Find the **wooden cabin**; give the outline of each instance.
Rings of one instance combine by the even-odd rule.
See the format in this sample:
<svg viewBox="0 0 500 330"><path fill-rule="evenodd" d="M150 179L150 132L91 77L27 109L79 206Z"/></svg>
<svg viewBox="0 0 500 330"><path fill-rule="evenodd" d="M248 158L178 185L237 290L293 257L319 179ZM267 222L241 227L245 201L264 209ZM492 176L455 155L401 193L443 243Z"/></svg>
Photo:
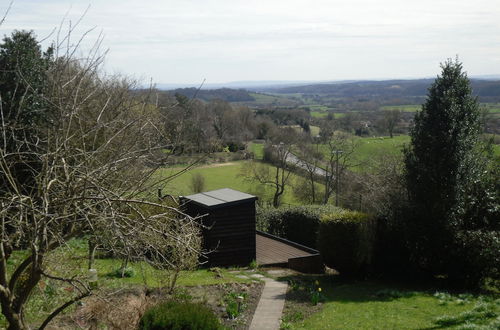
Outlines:
<svg viewBox="0 0 500 330"><path fill-rule="evenodd" d="M181 196L180 199L186 213L191 216L203 216L200 220L202 224L209 228L203 229L204 249L208 251L214 251L207 255L206 265L209 266L231 266L235 265L246 266L256 259L256 241L255 202L258 197L227 188L205 192L187 196Z"/></svg>

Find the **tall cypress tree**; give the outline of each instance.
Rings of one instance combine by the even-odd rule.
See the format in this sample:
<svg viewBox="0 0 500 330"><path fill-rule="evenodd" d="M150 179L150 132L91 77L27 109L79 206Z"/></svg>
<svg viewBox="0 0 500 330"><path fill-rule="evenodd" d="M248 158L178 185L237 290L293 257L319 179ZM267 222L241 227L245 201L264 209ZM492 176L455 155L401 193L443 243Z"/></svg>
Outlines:
<svg viewBox="0 0 500 330"><path fill-rule="evenodd" d="M469 220L466 216L468 205L468 195L472 186L479 180L484 168L479 156L480 134L482 130L480 119L480 109L476 98L472 96L470 84L460 62L449 60L441 65L442 71L429 89L427 100L415 117L414 127L411 131L411 144L405 151L406 180L410 210L406 224L411 252L419 265L435 273L446 271L453 248L454 235L460 230L466 227Z"/></svg>

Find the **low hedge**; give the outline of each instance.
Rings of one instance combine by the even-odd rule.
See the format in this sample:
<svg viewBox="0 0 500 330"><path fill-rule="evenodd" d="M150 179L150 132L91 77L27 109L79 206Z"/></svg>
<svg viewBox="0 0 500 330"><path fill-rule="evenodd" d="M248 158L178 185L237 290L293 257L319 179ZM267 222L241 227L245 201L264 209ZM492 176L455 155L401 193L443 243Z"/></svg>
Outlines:
<svg viewBox="0 0 500 330"><path fill-rule="evenodd" d="M139 330L217 330L222 329L221 323L215 314L207 307L205 305L187 302L170 301L153 307L146 311L140 321L139 326Z"/></svg>
<svg viewBox="0 0 500 330"><path fill-rule="evenodd" d="M322 216L319 224L318 233L318 248L325 264L329 267L336 269L343 276L361 275L366 273L371 263L374 249L376 229L376 222L372 217L366 214L342 209Z"/></svg>
<svg viewBox="0 0 500 330"><path fill-rule="evenodd" d="M329 205L313 205L311 206L293 206L278 208L259 208L257 214L257 229L289 240L312 248L316 248L318 228L321 216L327 214L341 210L342 209Z"/></svg>

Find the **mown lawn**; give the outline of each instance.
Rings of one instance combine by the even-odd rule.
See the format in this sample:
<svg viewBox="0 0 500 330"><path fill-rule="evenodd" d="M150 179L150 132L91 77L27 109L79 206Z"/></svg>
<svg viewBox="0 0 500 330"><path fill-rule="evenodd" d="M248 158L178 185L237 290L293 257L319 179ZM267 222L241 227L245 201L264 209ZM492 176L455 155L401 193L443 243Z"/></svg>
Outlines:
<svg viewBox="0 0 500 330"><path fill-rule="evenodd" d="M473 323L477 326L494 325L490 329L495 329L495 318L500 315L500 300L492 296L480 296L463 293L450 294L432 289L415 288L410 285L402 285L372 281L344 282L326 277L320 277L316 286L311 279L309 282L292 281L291 290L288 294L283 320L282 329L427 329L456 328L455 326ZM322 290L320 306L312 307L310 290L316 290L319 286Z"/></svg>

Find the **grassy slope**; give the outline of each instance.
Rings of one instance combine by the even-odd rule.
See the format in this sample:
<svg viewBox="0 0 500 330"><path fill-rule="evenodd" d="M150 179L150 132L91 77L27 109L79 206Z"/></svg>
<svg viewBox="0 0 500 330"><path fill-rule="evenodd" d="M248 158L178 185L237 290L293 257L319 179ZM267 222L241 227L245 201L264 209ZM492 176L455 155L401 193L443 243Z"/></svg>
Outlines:
<svg viewBox="0 0 500 330"><path fill-rule="evenodd" d="M386 137L355 138L358 145L352 157L352 164L360 164L353 169L361 172L366 167L369 162L375 158L385 155L396 155L401 152L402 148L405 144L409 143L410 139L408 135L402 135L392 137L394 138ZM322 150L325 155L329 152L327 146L322 146Z"/></svg>
<svg viewBox="0 0 500 330"><path fill-rule="evenodd" d="M244 170L244 165L245 161L238 162L221 164L223 166L208 166L196 168L170 181L162 190L166 193L174 195L188 195L193 193L190 186L192 175L199 173L203 175L205 179L205 191L224 188L230 188L255 195L264 200L270 200L272 193L272 189L264 185L246 180L242 174ZM292 193L291 189L286 189L282 203L294 204L298 204ZM170 175L176 171L178 171L182 168L166 168L158 171L157 175L165 176ZM292 174L292 181L297 178ZM265 164L265 166L270 166Z"/></svg>

